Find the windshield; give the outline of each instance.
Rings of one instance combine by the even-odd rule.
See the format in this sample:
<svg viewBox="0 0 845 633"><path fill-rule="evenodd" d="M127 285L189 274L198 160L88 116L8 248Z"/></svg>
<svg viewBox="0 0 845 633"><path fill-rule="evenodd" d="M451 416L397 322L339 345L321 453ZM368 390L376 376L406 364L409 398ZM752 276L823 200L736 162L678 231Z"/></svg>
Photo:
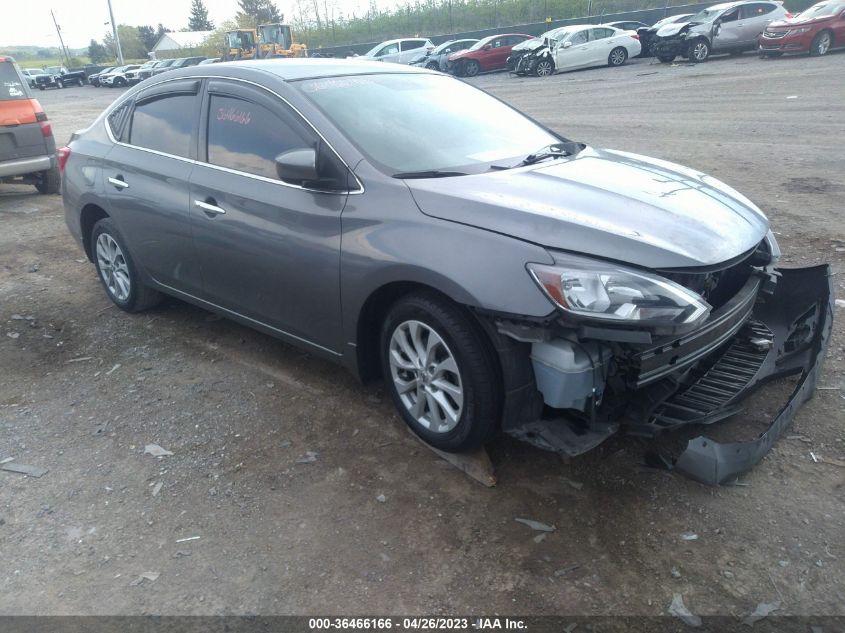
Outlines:
<svg viewBox="0 0 845 633"><path fill-rule="evenodd" d="M289 48L290 35L289 34L290 29L287 26L275 25L259 27L262 42L267 43L273 43L280 44L285 48Z"/></svg>
<svg viewBox="0 0 845 633"><path fill-rule="evenodd" d="M711 21L715 19L724 9L704 9L690 18L688 22L706 23Z"/></svg>
<svg viewBox="0 0 845 633"><path fill-rule="evenodd" d="M480 40L473 45L467 50L472 51L481 49L484 45L492 41L496 36L491 36Z"/></svg>
<svg viewBox="0 0 845 633"><path fill-rule="evenodd" d="M385 74L334 77L306 80L293 83L366 155L387 173L454 170L478 173L489 169L492 163L513 162L544 146L561 141L520 113L489 95L463 82L441 75L413 74Z"/></svg>
<svg viewBox="0 0 845 633"><path fill-rule="evenodd" d="M366 53L363 55L366 57L374 57L379 50L381 49L384 44L385 43L380 43L371 49Z"/></svg>
<svg viewBox="0 0 845 633"><path fill-rule="evenodd" d="M802 12L795 17L795 21L816 18L833 16L845 7L845 3L819 3Z"/></svg>

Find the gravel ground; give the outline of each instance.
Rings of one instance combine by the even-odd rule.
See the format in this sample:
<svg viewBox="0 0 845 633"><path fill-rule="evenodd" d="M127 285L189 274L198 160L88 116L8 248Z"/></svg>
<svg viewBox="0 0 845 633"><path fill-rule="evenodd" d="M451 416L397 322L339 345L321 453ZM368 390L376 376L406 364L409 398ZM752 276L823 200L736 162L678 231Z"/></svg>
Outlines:
<svg viewBox="0 0 845 633"><path fill-rule="evenodd" d="M0 614L464 613L581 614L662 614L678 592L697 614L747 615L758 603L780 601L782 614L845 614L845 468L812 461L810 454L845 459L845 344L840 307L820 390L799 414L793 429L758 467L735 486L708 488L679 476L642 467L643 441L619 438L570 463L503 437L489 448L500 479L497 488L485 489L435 456L407 433L379 384L362 387L342 370L274 340L175 300L143 315L125 315L108 302L90 265L65 230L59 196L38 196L31 187L0 186L0 456L49 469L40 479L0 471ZM711 61L699 66L666 66L639 59L619 69L595 69L542 79L487 75L473 81L574 139L673 160L715 175L745 193L772 217L788 266L832 262L838 296L843 295L845 156L845 53L817 59L760 60L750 55ZM85 87L38 93L60 141L93 119L119 92ZM519 516L556 526L546 537L515 520ZM159 459L143 452L152 442L174 453Z"/></svg>

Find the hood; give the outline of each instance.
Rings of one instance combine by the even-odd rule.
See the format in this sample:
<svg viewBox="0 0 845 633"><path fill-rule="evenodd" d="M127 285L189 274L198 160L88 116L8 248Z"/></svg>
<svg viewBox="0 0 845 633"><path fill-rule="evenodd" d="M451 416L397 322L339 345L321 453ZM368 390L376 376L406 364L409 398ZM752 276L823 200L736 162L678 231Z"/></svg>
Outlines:
<svg viewBox="0 0 845 633"><path fill-rule="evenodd" d="M470 49L466 49L450 54L446 61L453 61L464 57L472 52L473 53L476 51L470 51Z"/></svg>
<svg viewBox="0 0 845 633"><path fill-rule="evenodd" d="M709 176L675 164L623 152L587 148L574 157L550 160L530 167L451 178L409 180L405 181L421 211L427 215L501 233L548 247L629 263L647 268L672 268L706 266L725 262L753 248L766 236L769 221L753 203L725 184Z"/></svg>
<svg viewBox="0 0 845 633"><path fill-rule="evenodd" d="M797 16L792 18L787 18L771 22L767 26L767 28L790 27L797 27L813 25L820 22L824 22L836 17L836 15L822 16L806 18L801 18Z"/></svg>
<svg viewBox="0 0 845 633"><path fill-rule="evenodd" d="M409 64L413 64L420 63L424 61L430 56L430 52L425 52L427 53L417 55L412 58L409 62Z"/></svg>
<svg viewBox="0 0 845 633"><path fill-rule="evenodd" d="M523 50L532 50L544 45L544 40L541 38L531 38L533 39L526 40L520 43L513 46L511 51L515 52Z"/></svg>
<svg viewBox="0 0 845 633"><path fill-rule="evenodd" d="M659 28L655 34L659 37L671 37L676 35L682 31L686 27L690 26L700 31L699 27L708 28L709 25L700 23L693 23L684 21L682 22L667 24Z"/></svg>

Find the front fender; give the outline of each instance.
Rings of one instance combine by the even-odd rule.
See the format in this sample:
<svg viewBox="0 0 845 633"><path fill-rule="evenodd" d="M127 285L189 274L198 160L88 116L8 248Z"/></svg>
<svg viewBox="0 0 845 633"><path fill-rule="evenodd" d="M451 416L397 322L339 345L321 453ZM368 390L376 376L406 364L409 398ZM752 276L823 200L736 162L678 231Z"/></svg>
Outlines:
<svg viewBox="0 0 845 633"><path fill-rule="evenodd" d="M417 207L404 182L391 179L380 181L365 178L367 193L350 197L343 212L340 266L341 295L344 340L351 346L357 345L360 321L364 307L370 297L386 285L404 282L422 285L438 290L458 303L479 309L538 318L548 317L555 309L532 280L525 267L528 262L552 262L551 256L540 246L498 233L424 215ZM391 200L390 207L385 207L384 200Z"/></svg>

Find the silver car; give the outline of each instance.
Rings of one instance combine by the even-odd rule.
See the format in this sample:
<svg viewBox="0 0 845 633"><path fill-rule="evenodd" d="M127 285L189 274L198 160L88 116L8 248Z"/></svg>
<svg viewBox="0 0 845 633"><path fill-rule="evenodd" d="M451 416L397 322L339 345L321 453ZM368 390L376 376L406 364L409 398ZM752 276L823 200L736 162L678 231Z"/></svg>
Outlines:
<svg viewBox="0 0 845 633"><path fill-rule="evenodd" d="M729 53L734 54L757 49L757 39L770 22L784 18L787 13L780 1L759 1L756 0L719 4L706 8L685 21L667 24L661 27L654 36L651 50L661 62L670 63L679 55L683 56L694 62L702 62L707 60L711 54Z"/></svg>
<svg viewBox="0 0 845 633"><path fill-rule="evenodd" d="M434 49L433 43L428 38L404 38L386 41L379 44L374 47L364 55L356 58L356 59L398 63L401 64L406 64L410 63L412 59L427 51Z"/></svg>
<svg viewBox="0 0 845 633"><path fill-rule="evenodd" d="M426 69L351 60L288 59L235 62L181 69L147 80L124 94L70 142L62 186L67 226L93 264L108 298L128 313L149 309L167 295L201 306L339 363L363 380L382 377L403 420L424 440L442 450L461 451L480 446L500 431L567 456L586 452L620 430L651 437L677 427L720 420L737 412L739 400L772 377L796 375L791 402L772 422L771 429L748 442L721 444L699 436L673 463L677 469L709 484L727 480L758 462L812 392L831 327L830 267L778 270L779 249L765 215L743 195L708 175L661 160L572 142L470 84Z"/></svg>

